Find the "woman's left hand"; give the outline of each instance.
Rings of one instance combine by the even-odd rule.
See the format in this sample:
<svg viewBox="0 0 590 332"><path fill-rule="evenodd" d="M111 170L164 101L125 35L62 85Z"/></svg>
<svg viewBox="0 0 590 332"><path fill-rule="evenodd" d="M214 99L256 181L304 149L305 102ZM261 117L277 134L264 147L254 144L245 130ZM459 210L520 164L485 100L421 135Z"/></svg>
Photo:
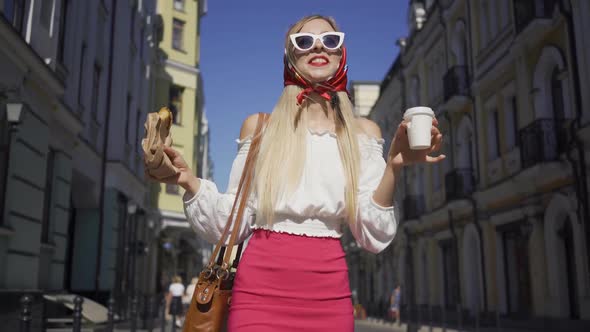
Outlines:
<svg viewBox="0 0 590 332"><path fill-rule="evenodd" d="M431 145L429 148L421 150L414 150L410 149L407 132L408 128L405 120L401 122L397 129L391 144L387 161L389 166L396 170L400 169L404 166L419 163L435 163L445 159L446 156L442 154L436 157L430 156L431 153L439 151L442 145L442 135L438 128L438 121L434 118L431 130Z"/></svg>

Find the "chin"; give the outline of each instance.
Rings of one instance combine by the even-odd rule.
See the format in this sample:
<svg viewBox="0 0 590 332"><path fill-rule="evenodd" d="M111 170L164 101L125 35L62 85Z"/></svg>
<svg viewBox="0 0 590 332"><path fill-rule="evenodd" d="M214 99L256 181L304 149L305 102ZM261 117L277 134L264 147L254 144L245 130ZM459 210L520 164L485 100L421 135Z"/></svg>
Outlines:
<svg viewBox="0 0 590 332"><path fill-rule="evenodd" d="M324 82L334 75L335 72L326 73L324 72L322 73L308 73L307 75L312 83L317 83Z"/></svg>

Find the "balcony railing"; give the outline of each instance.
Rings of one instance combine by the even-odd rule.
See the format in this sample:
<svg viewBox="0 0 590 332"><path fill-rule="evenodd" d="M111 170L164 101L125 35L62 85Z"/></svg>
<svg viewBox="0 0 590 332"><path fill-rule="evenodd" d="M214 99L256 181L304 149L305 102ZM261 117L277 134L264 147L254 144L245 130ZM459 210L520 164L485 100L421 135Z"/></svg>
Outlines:
<svg viewBox="0 0 590 332"><path fill-rule="evenodd" d="M533 20L543 18L551 18L551 16L556 4L556 0L514 0L513 5L514 7L515 23L517 33L522 32Z"/></svg>
<svg viewBox="0 0 590 332"><path fill-rule="evenodd" d="M425 210L425 203L423 195L407 195L403 201L404 211L404 215L406 220L411 219L416 219L420 217Z"/></svg>
<svg viewBox="0 0 590 332"><path fill-rule="evenodd" d="M445 189L446 197L447 201L466 198L475 191L475 180L473 170L470 168L459 168L453 170L446 174L445 179Z"/></svg>
<svg viewBox="0 0 590 332"><path fill-rule="evenodd" d="M522 166L524 168L530 167L538 163L557 160L560 152L567 150L567 143L569 139L569 135L568 126L569 120L543 119L538 119L519 131L519 135Z"/></svg>
<svg viewBox="0 0 590 332"><path fill-rule="evenodd" d="M469 92L469 80L467 66L459 65L450 68L444 76L444 94L445 102L455 96L468 96Z"/></svg>

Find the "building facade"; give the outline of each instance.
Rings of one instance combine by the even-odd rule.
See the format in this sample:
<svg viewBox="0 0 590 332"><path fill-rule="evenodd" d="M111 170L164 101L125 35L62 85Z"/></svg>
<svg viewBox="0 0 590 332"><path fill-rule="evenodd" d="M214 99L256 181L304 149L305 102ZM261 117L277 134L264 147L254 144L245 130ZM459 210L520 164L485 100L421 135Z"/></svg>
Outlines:
<svg viewBox="0 0 590 332"><path fill-rule="evenodd" d="M201 170L201 134L204 107L203 82L200 71L200 22L206 11L206 2L201 0L158 1L157 11L162 18L163 26L163 34L159 52L163 65L156 74L156 108L167 106L173 111L174 123L172 127L173 148L180 151L194 172ZM211 246L197 237L190 227L183 212L182 189L175 185L156 184L152 187L151 198L155 208L152 214L160 219L162 227L159 233L161 250L158 261L159 287L165 291L172 276L180 275L186 283L199 273L202 266L210 256Z"/></svg>
<svg viewBox="0 0 590 332"><path fill-rule="evenodd" d="M351 81L348 88L354 105L354 111L357 116L368 117L369 114L375 102L379 96L380 84L379 82L365 81Z"/></svg>
<svg viewBox="0 0 590 332"><path fill-rule="evenodd" d="M398 41L400 53L381 86L381 94L371 113L371 118L379 124L386 138L391 137L405 109L424 104L434 109L445 141L442 151L447 157L442 163L408 167L403 171L402 201L397 203L401 214L399 231L385 260L390 262L392 283L402 285L405 318L421 324L471 324L536 328L540 330L585 330L590 320L590 284L589 263L590 217L588 213L588 150L589 97L583 93L589 79L590 51L587 32L590 10L586 1L526 1L522 0L488 1L441 0L437 1L411 1L408 17L409 35ZM386 284L372 296L390 293L392 284Z"/></svg>
<svg viewBox="0 0 590 332"><path fill-rule="evenodd" d="M104 0L82 1L54 0L48 1L2 0L0 4L0 37L4 46L0 52L0 97L2 152L2 218L0 222L0 290L26 289L44 291L77 293L105 303L109 296L124 297L155 292L155 262L152 258L158 247L155 238L158 220L149 220L149 189L143 175L140 141L147 112L153 109L154 70L158 65L156 36L158 31L155 1L145 0L121 1ZM16 106L22 110L19 122L12 123L6 114Z"/></svg>

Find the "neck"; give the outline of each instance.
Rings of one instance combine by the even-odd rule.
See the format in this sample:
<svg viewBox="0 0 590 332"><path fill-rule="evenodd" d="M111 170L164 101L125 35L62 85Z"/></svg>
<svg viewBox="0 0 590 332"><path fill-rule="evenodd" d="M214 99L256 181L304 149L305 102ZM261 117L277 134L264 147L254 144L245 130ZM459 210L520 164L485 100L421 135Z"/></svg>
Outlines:
<svg viewBox="0 0 590 332"><path fill-rule="evenodd" d="M314 92L310 94L306 100L307 106L306 108L308 125L312 129L322 131L326 130L334 132L335 130L335 111L331 106L329 101L322 97Z"/></svg>

